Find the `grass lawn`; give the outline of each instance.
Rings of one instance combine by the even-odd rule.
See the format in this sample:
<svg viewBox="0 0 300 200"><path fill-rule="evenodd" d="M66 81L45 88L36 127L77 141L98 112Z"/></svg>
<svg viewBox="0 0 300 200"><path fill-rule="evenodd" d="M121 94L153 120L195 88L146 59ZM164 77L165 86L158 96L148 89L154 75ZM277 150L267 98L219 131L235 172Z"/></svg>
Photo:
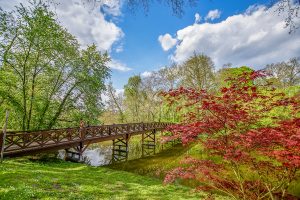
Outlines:
<svg viewBox="0 0 300 200"><path fill-rule="evenodd" d="M16 159L6 159L0 166L0 199L10 200L11 199L20 199L24 200L29 199L114 199L164 199L202 199L206 197L206 193L195 193L189 188L178 185L171 185L163 186L161 180L143 176L128 172L111 169L104 167L92 167L77 163L73 163L56 160L42 161L40 160L32 161L27 158L20 158Z"/></svg>
<svg viewBox="0 0 300 200"><path fill-rule="evenodd" d="M161 179L163 179L165 175L166 172L178 166L179 166L179 162L187 155L189 155L190 148L186 147L184 147L180 144L178 144L168 149L158 153L153 156L132 160L125 162L110 165L106 166L111 169L120 170L136 173L141 175L145 175L151 177L157 177Z"/></svg>
<svg viewBox="0 0 300 200"><path fill-rule="evenodd" d="M159 153L153 156L107 166L103 167L91 167L83 164L66 162L55 159L40 160L31 160L27 158L7 159L0 166L0 200L3 199L7 200L12 199L63 199L130 199L134 200L145 199L160 199L164 200L189 199L205 199L208 194L201 192L195 193L191 188L180 185L178 183L192 186L193 182L187 182L177 181L177 184L173 184L165 186L161 183L165 172L177 166L180 160L186 155L197 155L202 157L200 149L196 148L187 148L177 145L172 148ZM290 192L295 195L300 195L300 181L293 184L290 189ZM231 199L228 197L215 194L214 197L218 200Z"/></svg>
<svg viewBox="0 0 300 200"><path fill-rule="evenodd" d="M107 166L112 169L125 171L134 173L145 176L153 177L157 177L161 179L165 177L166 172L176 167L180 166L179 162L186 156L192 156L201 159L208 159L206 154L199 145L194 145L192 148L184 147L180 144L177 145L167 150L163 151L159 153L154 156L133 160L126 162L116 164ZM300 199L300 180L292 182L289 188L289 193L295 195ZM186 180L178 180L177 183L189 186L194 187L196 186L195 182ZM250 177L253 175L249 172L248 176ZM221 196L220 196L221 199L226 198Z"/></svg>

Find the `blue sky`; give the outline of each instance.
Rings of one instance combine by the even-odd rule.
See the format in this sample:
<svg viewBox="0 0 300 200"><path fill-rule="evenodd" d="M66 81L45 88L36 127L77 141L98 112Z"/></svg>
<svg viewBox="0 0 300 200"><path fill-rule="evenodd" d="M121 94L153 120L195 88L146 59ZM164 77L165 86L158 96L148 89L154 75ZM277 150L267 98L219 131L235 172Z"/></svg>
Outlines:
<svg viewBox="0 0 300 200"><path fill-rule="evenodd" d="M218 9L221 13L220 18L210 21L210 23L218 23L224 20L228 17L246 12L249 7L253 5L265 5L270 6L270 1L242 0L244 1L230 0L225 1L219 0L204 0L195 7L186 6L184 15L181 17L174 16L171 11L171 8L163 4L156 3L152 3L146 16L142 8L133 14L123 6L122 11L122 15L117 23L124 33L124 38L120 41L123 45L123 51L118 53L112 52L112 57L124 63L133 70L122 72L114 69L112 75L112 80L116 88L122 88L130 76L140 74L146 71L156 70L171 63L170 52L163 51L159 41L158 40L158 36L169 32L173 37L177 31L195 23L195 13L199 13L202 17L201 23L205 22L204 18L210 10Z"/></svg>
<svg viewBox="0 0 300 200"><path fill-rule="evenodd" d="M288 29L284 28L284 21L285 13L279 16L276 10L276 4L272 6L270 0L265 1L253 0L202 0L194 7L186 6L182 17L174 16L170 7L153 1L146 16L142 8L133 13L128 10L121 0L100 0L96 6L83 4L84 0L53 0L59 3L54 10L57 15L58 21L72 33L83 47L93 43L97 45L100 51L108 51L112 59L108 66L113 70L111 79L116 89L121 90L130 76L140 74L145 76L156 70L173 62L180 64L195 52L205 54L211 57L215 64L216 69L229 62L236 66L246 65L258 69L269 63L283 61L296 56L300 56L300 30L293 34L288 34ZM0 0L0 5L3 9L10 10L17 4L27 2L22 0ZM195 13L201 17L201 21L195 22Z"/></svg>
<svg viewBox="0 0 300 200"><path fill-rule="evenodd" d="M167 33L176 34L176 31L194 23L195 19L195 13L198 13L203 17L211 10L217 9L221 11L221 17L213 21L213 23L219 22L235 14L244 13L247 8L251 5L260 4L264 4L269 5L269 1L265 1L245 0L241 1L233 0L213 0L203 0L194 7L186 6L184 15L182 17L174 16L171 11L171 8L164 4L160 4L156 2L152 3L146 16L142 8L134 13L130 12L124 5L122 11L123 15L119 20L118 25L123 31L125 35L121 42L123 43L123 51L118 53L112 52L112 57L116 58L124 63L133 70L126 72L121 72L117 70L113 70L112 81L117 88L122 88L127 81L129 76L141 74L145 71L155 70L171 63L168 52L163 51L158 40L158 36Z"/></svg>

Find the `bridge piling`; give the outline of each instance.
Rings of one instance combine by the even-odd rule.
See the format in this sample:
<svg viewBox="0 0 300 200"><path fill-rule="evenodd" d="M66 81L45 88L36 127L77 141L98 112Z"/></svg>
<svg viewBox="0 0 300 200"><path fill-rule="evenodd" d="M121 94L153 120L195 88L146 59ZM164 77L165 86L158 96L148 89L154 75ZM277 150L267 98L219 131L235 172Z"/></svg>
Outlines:
<svg viewBox="0 0 300 200"><path fill-rule="evenodd" d="M119 138L113 140L112 158L112 163L120 162L129 160L128 159L128 152L129 154L128 144L130 137L130 135L128 134L126 134L125 137Z"/></svg>
<svg viewBox="0 0 300 200"><path fill-rule="evenodd" d="M156 146L156 139L155 134L156 136L156 131L155 129L150 132L146 132L142 134L142 157L149 156L149 155L153 155L155 154Z"/></svg>
<svg viewBox="0 0 300 200"><path fill-rule="evenodd" d="M65 149L66 154L65 155L65 160L67 161L82 162L83 160L83 155L82 157L84 150L85 150L82 142L80 142L79 146L72 148Z"/></svg>

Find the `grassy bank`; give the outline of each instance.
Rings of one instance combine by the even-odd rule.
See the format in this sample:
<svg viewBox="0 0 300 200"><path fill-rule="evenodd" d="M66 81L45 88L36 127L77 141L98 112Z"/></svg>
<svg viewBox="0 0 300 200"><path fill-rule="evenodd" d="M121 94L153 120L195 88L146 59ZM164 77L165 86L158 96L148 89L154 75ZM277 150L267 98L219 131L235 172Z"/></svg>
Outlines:
<svg viewBox="0 0 300 200"><path fill-rule="evenodd" d="M8 159L2 164L0 164L0 199L20 199L24 200L29 199L165 199L201 199L207 196L203 193L195 193L189 188L178 185L173 185L163 186L161 180L143 176L132 173L110 169L106 167L90 167L83 164L73 163L56 160L46 161L36 160L38 161L31 161L26 158Z"/></svg>
<svg viewBox="0 0 300 200"><path fill-rule="evenodd" d="M180 161L187 155L190 155L190 148L186 147L184 147L180 144L178 144L173 147L158 153L154 156L147 157L134 160L131 160L127 162L119 163L106 166L111 169L120 170L121 170L151 177L156 177L162 179L164 178L166 172L178 166Z"/></svg>
<svg viewBox="0 0 300 200"><path fill-rule="evenodd" d="M166 173L170 170L176 167L180 166L180 161L186 156L192 156L196 158L203 159L207 159L207 155L199 145L195 145L191 147L184 147L180 144L178 144L171 148L166 150L159 153L154 156L132 160L122 163L106 166L112 169L135 173L141 175L151 177L156 177L162 179L164 178ZM289 188L288 192L293 195L297 196L300 200L300 180L296 180L298 181L293 181ZM194 187L198 184L190 180L191 181L183 180L177 180L177 183L192 187ZM249 177L253 176L249 170ZM226 198L221 196L220 196L220 198Z"/></svg>

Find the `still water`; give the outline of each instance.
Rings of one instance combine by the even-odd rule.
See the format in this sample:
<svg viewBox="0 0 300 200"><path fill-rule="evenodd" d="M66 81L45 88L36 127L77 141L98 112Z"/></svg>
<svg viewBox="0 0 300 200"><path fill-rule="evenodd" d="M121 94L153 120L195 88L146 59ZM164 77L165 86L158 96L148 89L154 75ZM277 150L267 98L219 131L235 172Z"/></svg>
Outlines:
<svg viewBox="0 0 300 200"><path fill-rule="evenodd" d="M92 145L87 149L85 151L83 154L83 159L85 163L90 165L93 166L101 166L105 165L110 164L112 157L112 142L102 142L104 143L100 143ZM142 150L141 137L135 136L129 142L128 146L129 152L128 156L128 160L131 160L141 158L142 154ZM156 145L156 153L157 153L162 150L162 145L157 140ZM63 159L65 158L65 150L60 150L58 154L58 158Z"/></svg>

